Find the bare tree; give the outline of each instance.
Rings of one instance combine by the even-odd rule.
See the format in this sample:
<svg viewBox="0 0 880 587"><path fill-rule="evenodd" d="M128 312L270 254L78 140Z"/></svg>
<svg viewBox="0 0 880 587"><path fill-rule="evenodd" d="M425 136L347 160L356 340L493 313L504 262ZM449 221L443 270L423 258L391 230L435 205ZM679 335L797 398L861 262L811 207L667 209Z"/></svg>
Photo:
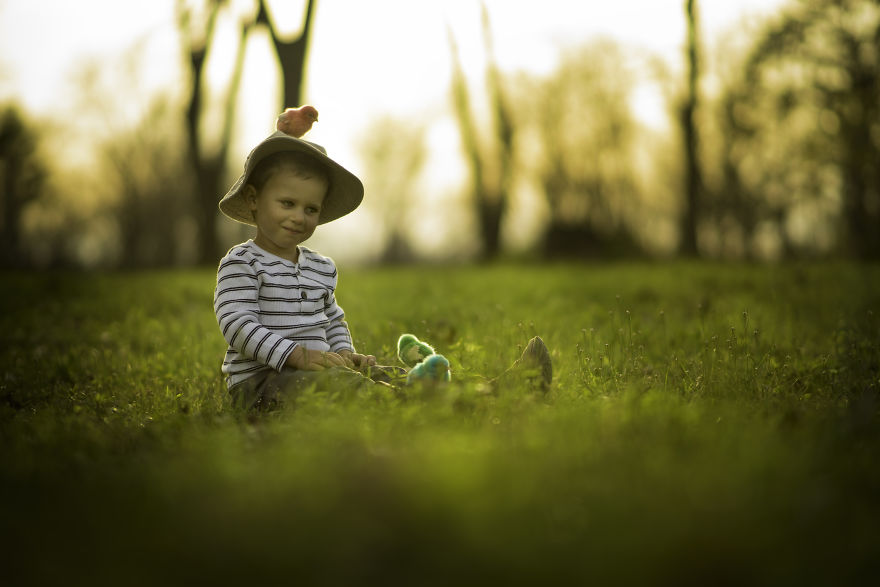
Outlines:
<svg viewBox="0 0 880 587"><path fill-rule="evenodd" d="M880 259L880 129L880 6L875 0L804 0L794 2L777 18L769 23L747 55L740 84L727 92L726 101L728 141L726 191L740 193L740 199L756 202L756 212L783 227L800 210L808 209L813 220L807 239L830 231L827 227L840 220L840 249L862 259ZM814 253L816 245L785 240L786 247Z"/></svg>
<svg viewBox="0 0 880 587"><path fill-rule="evenodd" d="M486 259L496 258L501 250L501 227L508 203L513 176L514 142L515 129L499 69L494 54L488 12L484 3L482 9L482 21L483 35L488 57L487 78L490 107L493 123L491 147L481 145L470 102L470 95L462 68L456 43L450 30L449 38L453 60L452 96L462 141L471 176L471 188L476 209L482 245L482 256Z"/></svg>
<svg viewBox="0 0 880 587"><path fill-rule="evenodd" d="M383 117L372 121L360 143L360 151L366 165L367 182L373 195L372 199L383 207L381 216L386 228L387 240L379 261L386 263L398 263L412 261L414 255L407 237L407 225L411 220L412 203L417 199L412 196L416 181L427 158L427 149L424 138L424 128L392 117Z"/></svg>
<svg viewBox="0 0 880 587"><path fill-rule="evenodd" d="M227 87L219 140L212 149L205 144L203 130L205 101L203 78L207 56L213 40L218 15L225 0L209 0L205 8L205 14L198 17L185 4L182 0L178 0L178 23L188 57L190 73L190 89L186 117L189 161L195 177L195 215L199 237L198 263L209 264L216 262L219 246L216 230L217 202L224 188L226 163L235 115L237 96L242 74L246 38L253 22L241 23L238 49L232 75Z"/></svg>
<svg viewBox="0 0 880 587"><path fill-rule="evenodd" d="M479 219L487 253L491 259L499 254L501 246L500 241L501 224L507 207L513 180L514 140L515 129L501 74L495 56L488 11L485 3L481 3L482 25L485 49L488 57L487 81L494 134L497 146L497 178L493 189L487 190L479 204Z"/></svg>
<svg viewBox="0 0 880 587"><path fill-rule="evenodd" d="M21 266L27 263L21 241L21 226L23 213L27 206L39 198L44 190L47 173L37 154L37 133L27 125L22 115L16 107L7 106L0 115L0 196L2 203L0 222L0 263L5 266Z"/></svg>
<svg viewBox="0 0 880 587"><path fill-rule="evenodd" d="M629 106L632 81L623 54L617 45L606 40L595 42L565 56L557 70L549 78L536 80L527 89L530 106L528 113L536 130L535 153L526 163L532 165L550 209L550 219L544 234L543 253L550 256L594 256L612 254L638 254L639 248L632 237L630 225L637 210L637 187L634 180L633 155L637 126Z"/></svg>
<svg viewBox="0 0 880 587"><path fill-rule="evenodd" d="M292 41L281 40L263 0L259 1L256 17L243 19L239 26L238 48L223 102L222 119L219 125L220 134L212 148L206 145L204 125L210 126L205 119L207 97L204 90L204 71L220 12L226 4L225 0L207 0L203 13L197 16L182 0L178 0L178 22L188 58L190 74L190 88L186 117L189 159L196 180L195 211L199 236L198 261L203 264L215 263L219 245L216 229L217 202L224 188L226 165L235 118L238 93L243 72L244 54L249 33L256 24L263 24L269 29L282 70L284 94L282 106L299 104L305 58L314 2L309 0L302 34Z"/></svg>
<svg viewBox="0 0 880 587"><path fill-rule="evenodd" d="M875 0L820 0L800 3L775 27L771 28L755 49L748 70L749 77L756 82L766 70L801 63L806 64L805 75L791 83L780 96L781 113L792 112L796 106L811 102L818 115L828 122L817 131L827 135L827 149L821 156L832 158L838 167L842 181L843 211L848 251L864 259L880 259L880 106L880 6Z"/></svg>
<svg viewBox="0 0 880 587"><path fill-rule="evenodd" d="M687 94L680 110L680 119L683 136L685 167L685 199L680 230L681 234L680 251L683 255L694 256L698 254L697 234L702 186L702 177L698 155L699 142L695 116L699 100L699 54L697 13L696 0L685 0L685 13L687 21L687 41L686 45L687 65Z"/></svg>
<svg viewBox="0 0 880 587"><path fill-rule="evenodd" d="M183 146L182 133L169 114L173 110L168 101L160 98L154 101L138 126L131 132L111 134L101 146L104 165L101 182L119 196L111 210L118 223L121 248L119 262L126 267L168 266L188 259L183 252L189 244L182 241L180 228L191 223L187 196L192 192L191 177L186 164L176 156Z"/></svg>
<svg viewBox="0 0 880 587"><path fill-rule="evenodd" d="M304 74L304 68L314 8L315 0L308 0L302 30L299 36L289 40L282 39L267 8L265 0L259 0L259 7L256 22L265 25L268 29L274 45L277 57L280 63L283 76L282 84L283 90L283 107L292 107L300 104Z"/></svg>

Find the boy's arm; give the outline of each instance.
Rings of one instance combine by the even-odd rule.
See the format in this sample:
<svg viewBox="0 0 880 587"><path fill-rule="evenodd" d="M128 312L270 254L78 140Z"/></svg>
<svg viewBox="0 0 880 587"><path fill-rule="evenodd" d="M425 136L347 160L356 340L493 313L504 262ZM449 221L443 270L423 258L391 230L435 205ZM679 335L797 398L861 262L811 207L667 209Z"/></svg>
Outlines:
<svg viewBox="0 0 880 587"><path fill-rule="evenodd" d="M332 350L343 358L348 366L360 369L376 365L376 356L357 353L354 348L350 331L346 322L344 312L335 299L335 293L332 292L325 306L325 314L329 320L327 331L327 338Z"/></svg>
<svg viewBox="0 0 880 587"><path fill-rule="evenodd" d="M325 314L329 321L326 331L327 335L327 341L332 351L338 353L345 351L349 351L355 353L351 335L346 321L344 312L341 307L336 303L335 294L332 290L325 304Z"/></svg>
<svg viewBox="0 0 880 587"><path fill-rule="evenodd" d="M217 320L224 337L231 347L247 358L257 361L279 371L285 364L288 358L298 345L294 342L278 335L260 324L258 298L259 292L258 281L255 271L246 261L235 258L225 258L220 264L214 298L214 307Z"/></svg>

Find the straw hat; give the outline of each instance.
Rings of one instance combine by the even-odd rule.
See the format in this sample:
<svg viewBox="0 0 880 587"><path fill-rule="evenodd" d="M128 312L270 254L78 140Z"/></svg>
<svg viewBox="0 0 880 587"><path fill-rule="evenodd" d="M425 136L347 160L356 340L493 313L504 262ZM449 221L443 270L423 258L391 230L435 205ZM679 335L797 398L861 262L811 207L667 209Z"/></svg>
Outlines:
<svg viewBox="0 0 880 587"><path fill-rule="evenodd" d="M231 219L250 225L255 225L251 211L244 197L244 187L248 184L251 174L258 163L268 156L283 151L299 152L309 154L325 166L329 177L329 187L322 206L318 224L326 223L339 218L356 209L363 199L364 191L362 183L356 176L328 157L324 148L314 143L288 135L280 131L276 131L255 147L247 157L243 173L229 190L219 203L220 210Z"/></svg>

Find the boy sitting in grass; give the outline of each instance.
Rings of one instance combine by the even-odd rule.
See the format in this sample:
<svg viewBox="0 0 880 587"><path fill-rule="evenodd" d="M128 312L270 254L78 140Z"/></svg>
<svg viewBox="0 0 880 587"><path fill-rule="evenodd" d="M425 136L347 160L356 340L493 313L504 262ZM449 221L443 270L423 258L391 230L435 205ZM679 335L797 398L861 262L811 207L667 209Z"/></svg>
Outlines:
<svg viewBox="0 0 880 587"><path fill-rule="evenodd" d="M340 218L357 208L364 196L363 184L357 177L326 155L324 148L278 130L255 147L247 157L243 173L219 203L220 210L229 218L256 227L256 237L232 248L220 262L214 296L215 315L228 346L222 368L233 402L247 409L268 409L283 401L284 397L316 382L356 389L376 383L387 385L407 377L404 368L378 366L375 356L356 352L342 308L336 302L337 269L332 260L302 246L318 225ZM517 365L539 370L540 385L546 389L553 375L547 348L537 337L530 342ZM448 378L448 371L422 370L431 378Z"/></svg>

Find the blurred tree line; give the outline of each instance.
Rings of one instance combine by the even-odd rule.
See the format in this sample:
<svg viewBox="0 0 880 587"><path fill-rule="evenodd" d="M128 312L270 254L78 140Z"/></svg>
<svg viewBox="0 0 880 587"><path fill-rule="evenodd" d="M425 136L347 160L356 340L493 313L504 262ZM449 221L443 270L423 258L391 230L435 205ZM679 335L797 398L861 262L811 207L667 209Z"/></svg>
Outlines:
<svg viewBox="0 0 880 587"><path fill-rule="evenodd" d="M495 122L480 146L470 110L470 100L457 59L452 93L473 182L472 193L478 217L489 207L504 211L510 198L511 169L521 170L537 183L550 211L539 247L545 256L587 256L640 255L658 249L652 233L668 235L674 225L674 251L680 254L738 258L843 255L877 260L880 256L880 4L874 0L795 0L762 26L744 50L724 52L722 67L714 75L720 86L711 96L701 91L706 59L699 38L698 2L683 0L683 17L687 22L684 75L672 80L666 67L655 71L666 89L669 117L678 131L658 141L634 116L631 103L637 76L623 49L610 41L596 41L565 57L552 77L510 83L502 90L490 50L487 68L488 103ZM483 253L490 258L498 254L497 228L483 232ZM646 146L651 149L648 169L639 163ZM504 105L511 100L522 106L512 111ZM484 34L489 44L489 30L484 12Z"/></svg>
<svg viewBox="0 0 880 587"><path fill-rule="evenodd" d="M741 66L730 79L717 106L722 140L718 166L722 173L708 202L708 215L716 221L728 220L749 236L768 223L778 228L786 254L811 253L811 242L799 243L798 232L827 229L810 218L826 218L834 234L829 237L841 251L863 259L880 259L880 3L869 0L803 0L791 6L768 26L744 57Z"/></svg>
<svg viewBox="0 0 880 587"><path fill-rule="evenodd" d="M505 231L512 230L517 194L525 190L540 197L541 225L534 252L544 256L601 257L664 253L741 258L843 255L876 260L880 255L880 5L874 0L794 0L756 31L744 48L726 48L715 67L700 42L698 0L682 0L680 16L688 22L682 74L653 59L636 68L626 48L602 39L566 53L551 76L504 76L496 63L488 11L482 12L486 63L485 91L476 92L466 82L453 33L449 34L453 68L451 96L469 178L466 188L481 258L492 259L505 254ZM188 83L181 104L168 97L157 99L134 128L109 135L99 151L105 196L90 209L61 196L80 184L52 180L40 125L13 104L0 109L0 186L2 197L3 264L9 266L76 264L90 251L97 262L127 266L215 263L222 251L216 203L233 177L227 163L248 36L258 27L268 31L283 75L279 108L298 104L315 0L307 1L300 34L283 39L264 0L257 0L252 14L240 15L237 51L223 95L209 95L205 71L219 18L233 18L225 0L204 0L195 6L180 0L177 19ZM415 259L405 228L418 203L410 196L428 155L423 124L382 119L371 126L362 146L372 200L379 203L386 233L384 261ZM636 87L648 77L665 91L671 133L645 127L631 108Z"/></svg>
<svg viewBox="0 0 880 587"><path fill-rule="evenodd" d="M78 175L72 183L69 171L51 182L48 162L64 159L68 152L39 149L43 128L56 128L57 121L32 121L13 103L0 111L0 176L2 183L3 216L0 221L4 246L4 266L69 266L93 264L139 267L216 263L224 248L218 233L218 201L231 182L228 164L248 37L258 26L269 33L282 72L280 104L298 104L315 1L306 1L301 31L291 39L281 36L265 0L256 0L252 14L236 12L229 0L176 1L176 18L185 73L185 86L179 98L169 94L155 98L135 125L121 129L117 119L130 95L121 87L100 87L100 65L88 64L79 77L84 94L74 125L90 118L89 134L99 127L105 135L98 139L97 160L85 163L95 176L87 178ZM238 20L239 35L225 90L213 96L207 78L207 65L216 36L218 19ZM137 87L136 78L127 85Z"/></svg>

